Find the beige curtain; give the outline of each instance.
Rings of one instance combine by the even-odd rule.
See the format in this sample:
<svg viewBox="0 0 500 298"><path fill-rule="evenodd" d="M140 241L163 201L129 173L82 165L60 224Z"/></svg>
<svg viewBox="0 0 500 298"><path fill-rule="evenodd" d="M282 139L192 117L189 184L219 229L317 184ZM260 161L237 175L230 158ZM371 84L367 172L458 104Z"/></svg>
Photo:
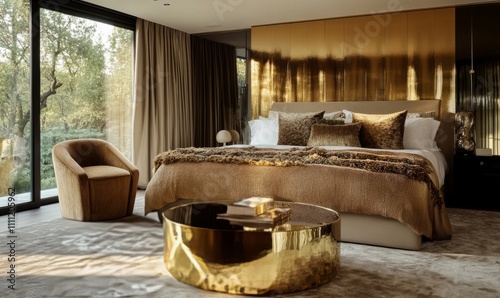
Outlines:
<svg viewBox="0 0 500 298"><path fill-rule="evenodd" d="M135 85L133 162L140 169L139 188L145 188L152 175L153 160L156 155L164 151L182 147L193 146L194 140L193 130L192 89L190 36L186 33L150 22L138 18L136 29Z"/></svg>

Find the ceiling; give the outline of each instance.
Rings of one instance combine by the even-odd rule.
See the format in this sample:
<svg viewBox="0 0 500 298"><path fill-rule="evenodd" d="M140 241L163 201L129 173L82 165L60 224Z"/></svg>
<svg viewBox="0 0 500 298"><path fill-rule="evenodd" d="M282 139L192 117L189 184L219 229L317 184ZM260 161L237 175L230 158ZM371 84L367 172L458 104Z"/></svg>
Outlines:
<svg viewBox="0 0 500 298"><path fill-rule="evenodd" d="M468 0L84 0L87 2L118 11L191 34L200 35L211 35L215 32L233 32L248 29L254 26L332 18L374 14L430 8L451 7L472 4L496 2L500 1ZM237 39L229 43L236 43L245 37L240 34ZM230 36L231 39L237 36Z"/></svg>

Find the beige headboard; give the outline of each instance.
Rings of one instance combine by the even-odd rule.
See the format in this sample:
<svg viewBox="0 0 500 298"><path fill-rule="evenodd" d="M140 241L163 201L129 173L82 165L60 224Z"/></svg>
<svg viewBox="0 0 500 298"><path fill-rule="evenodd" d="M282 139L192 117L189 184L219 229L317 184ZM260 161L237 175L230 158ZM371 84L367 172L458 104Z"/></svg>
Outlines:
<svg viewBox="0 0 500 298"><path fill-rule="evenodd" d="M439 117L441 100L420 100L418 101L349 101L327 102L295 102L291 103L279 102L274 102L272 105L271 110L275 111L290 112L312 112L319 111L332 112L344 109L354 112L372 114L383 114L396 112L404 110L408 110L409 113L435 111L437 116Z"/></svg>
<svg viewBox="0 0 500 298"><path fill-rule="evenodd" d="M272 111L293 112L312 112L319 111L332 112L344 109L354 112L370 114L380 114L391 113L406 110L410 113L436 111L437 119L442 121L436 139L437 144L445 156L450 169L452 168L454 149L454 131L452 123L447 119L442 119L442 114L440 110L441 100L419 100L417 101L348 101L326 102L295 102L291 103L279 102L273 102L271 109Z"/></svg>

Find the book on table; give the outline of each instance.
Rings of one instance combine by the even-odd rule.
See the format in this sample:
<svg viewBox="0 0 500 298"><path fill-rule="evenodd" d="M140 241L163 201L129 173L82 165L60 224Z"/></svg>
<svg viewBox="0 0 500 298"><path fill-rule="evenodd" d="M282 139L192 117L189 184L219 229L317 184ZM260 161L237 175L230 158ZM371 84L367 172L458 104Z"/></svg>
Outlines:
<svg viewBox="0 0 500 298"><path fill-rule="evenodd" d="M227 205L227 209L226 214L239 215L255 216L261 214L275 206L273 199L264 197L251 197L249 198L243 199L235 202L231 204Z"/></svg>
<svg viewBox="0 0 500 298"><path fill-rule="evenodd" d="M285 223L291 216L291 209L283 207L274 207L262 213L257 215L248 215L232 214L226 213L218 214L217 219L223 219L228 220L230 224L235 225L259 227L273 227Z"/></svg>

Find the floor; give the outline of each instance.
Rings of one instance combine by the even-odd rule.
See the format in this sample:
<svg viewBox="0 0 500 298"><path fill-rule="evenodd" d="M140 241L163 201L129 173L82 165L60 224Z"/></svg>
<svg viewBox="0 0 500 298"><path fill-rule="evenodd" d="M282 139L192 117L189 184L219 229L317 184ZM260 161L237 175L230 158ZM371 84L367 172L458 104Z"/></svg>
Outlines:
<svg viewBox="0 0 500 298"><path fill-rule="evenodd" d="M55 203L42 206L36 209L24 211L16 213L16 217L15 222L16 228L18 228L35 224L38 222L42 221L56 218L61 217L61 215L58 203ZM144 190L138 190L136 196L137 197L144 197ZM7 215L3 215L5 216L0 216L0 222L7 222ZM5 231L6 225L2 225L0 228L0 231Z"/></svg>

